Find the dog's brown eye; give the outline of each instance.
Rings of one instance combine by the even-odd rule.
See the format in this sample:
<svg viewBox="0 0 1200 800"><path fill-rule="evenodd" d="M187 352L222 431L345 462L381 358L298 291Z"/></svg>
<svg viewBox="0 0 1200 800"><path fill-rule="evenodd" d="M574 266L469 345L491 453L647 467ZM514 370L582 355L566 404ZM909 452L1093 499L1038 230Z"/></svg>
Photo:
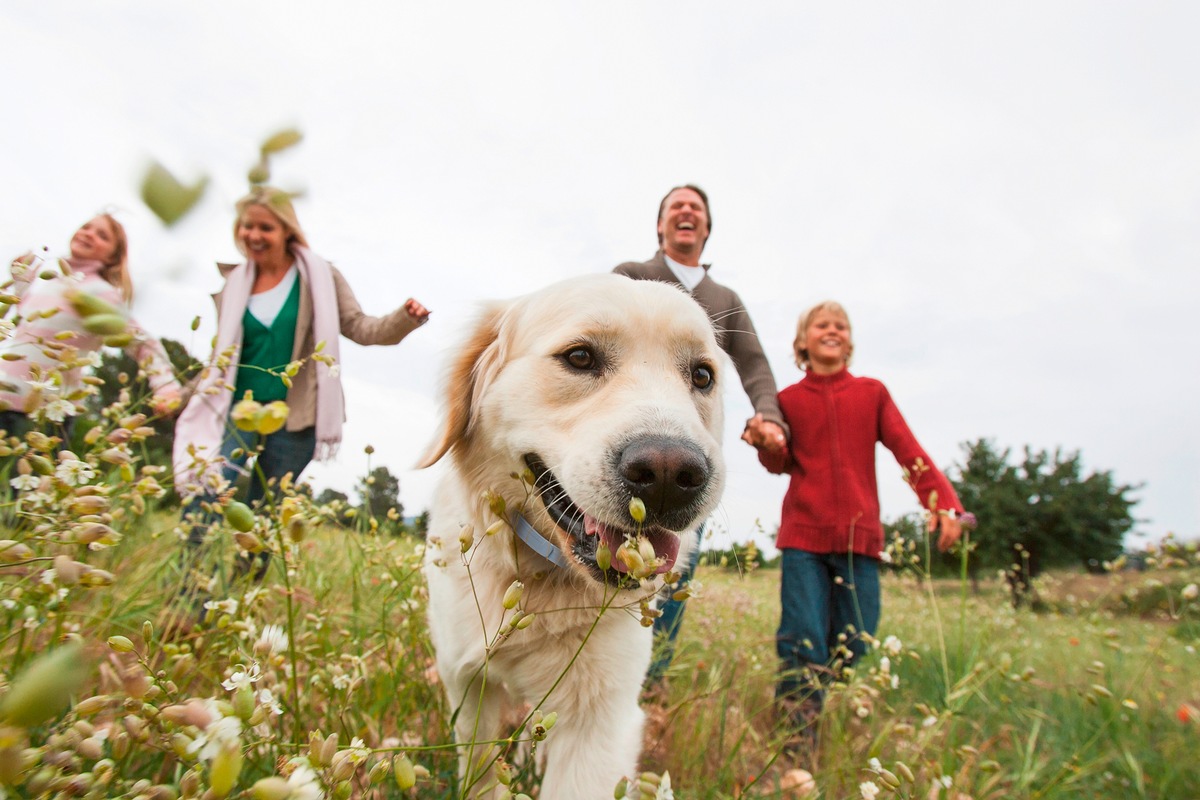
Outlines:
<svg viewBox="0 0 1200 800"><path fill-rule="evenodd" d="M691 378L692 383L697 389L705 390L711 387L714 381L714 375L712 369L707 365L702 364L694 367L692 371Z"/></svg>
<svg viewBox="0 0 1200 800"><path fill-rule="evenodd" d="M583 347L575 347L564 353L563 358L572 368L579 370L594 370L598 368L598 362L595 355L590 349Z"/></svg>

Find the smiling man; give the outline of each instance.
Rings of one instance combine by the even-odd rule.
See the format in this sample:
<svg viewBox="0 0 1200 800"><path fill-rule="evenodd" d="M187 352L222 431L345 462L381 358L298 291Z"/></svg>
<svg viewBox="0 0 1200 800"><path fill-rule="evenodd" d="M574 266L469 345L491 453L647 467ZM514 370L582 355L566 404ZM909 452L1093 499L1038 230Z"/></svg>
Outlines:
<svg viewBox="0 0 1200 800"><path fill-rule="evenodd" d="M708 265L700 262L701 254L711 231L712 221L707 195L699 186L687 184L672 188L661 201L657 222L659 249L650 261L621 263L612 271L635 279L667 282L683 287L707 313L714 325L718 343L732 360L756 414L746 424L741 438L765 453L786 453L789 434L777 401L777 387L748 312L736 293L711 278ZM662 616L655 620L655 633L659 649L646 681L650 687L660 681L673 656L674 645L683 613L683 602L668 597L660 608ZM681 584L687 582L698 561L700 545L694 548L691 561L682 572Z"/></svg>

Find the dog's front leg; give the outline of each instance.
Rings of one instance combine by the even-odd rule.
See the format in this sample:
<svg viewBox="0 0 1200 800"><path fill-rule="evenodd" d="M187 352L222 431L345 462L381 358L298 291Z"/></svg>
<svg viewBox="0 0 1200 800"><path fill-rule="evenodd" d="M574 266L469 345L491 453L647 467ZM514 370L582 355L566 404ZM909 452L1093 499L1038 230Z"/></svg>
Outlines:
<svg viewBox="0 0 1200 800"><path fill-rule="evenodd" d="M465 796L473 798L490 798L499 794L493 768L500 754L500 748L496 743L501 737L501 725L505 712L513 704L508 693L500 683L488 681L476 671L471 672L476 678L472 681L463 680L464 689L455 693L447 682L450 702L456 708L455 736L459 749L459 775Z"/></svg>
<svg viewBox="0 0 1200 800"><path fill-rule="evenodd" d="M610 800L620 778L635 776L641 749L644 715L638 705L636 692L622 702L609 704L596 708L581 707L560 713L558 721L543 744L546 763L539 799L544 800Z"/></svg>

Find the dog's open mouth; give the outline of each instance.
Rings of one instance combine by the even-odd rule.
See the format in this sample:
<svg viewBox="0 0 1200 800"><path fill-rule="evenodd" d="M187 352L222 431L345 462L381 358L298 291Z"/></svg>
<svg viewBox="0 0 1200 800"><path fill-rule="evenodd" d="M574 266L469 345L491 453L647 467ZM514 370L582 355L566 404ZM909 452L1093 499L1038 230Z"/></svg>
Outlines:
<svg viewBox="0 0 1200 800"><path fill-rule="evenodd" d="M597 554L602 543L612 555L610 570L622 575L632 572L630 565L617 554L627 540L636 550L638 538L643 539L653 548L654 557L653 574L661 574L672 570L678 556L680 541L678 534L660 526L648 524L640 526L630 517L628 527L602 522L589 514L574 503L557 478L537 455L527 454L523 459L533 474L538 495L552 520L569 538L572 552L583 565L593 568L600 577L604 572L597 562Z"/></svg>

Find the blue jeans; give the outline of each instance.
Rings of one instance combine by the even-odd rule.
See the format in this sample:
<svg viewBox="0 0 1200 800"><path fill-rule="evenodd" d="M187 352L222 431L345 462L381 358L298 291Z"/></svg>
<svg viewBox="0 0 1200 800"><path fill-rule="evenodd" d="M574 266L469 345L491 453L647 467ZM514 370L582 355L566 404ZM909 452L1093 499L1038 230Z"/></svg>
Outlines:
<svg viewBox="0 0 1200 800"><path fill-rule="evenodd" d="M647 684L651 684L661 679L672 662L675 650L675 644L682 621L686 600L674 600L672 595L687 585L699 564L703 534L705 526L703 522L696 531L696 545L690 554L687 562L680 570L680 579L675 588L663 587L664 598L659 607L661 614L654 622L653 633L655 653L646 678Z"/></svg>
<svg viewBox="0 0 1200 800"><path fill-rule="evenodd" d="M781 620L777 635L777 651L780 661L780 676L776 691L778 697L820 696L820 676L835 674L866 653L866 644L860 634L875 635L879 622L881 602L878 559L856 554L814 553L797 549L783 549L781 570ZM838 636L844 633L847 640L839 643ZM841 651L844 644L850 654Z"/></svg>
<svg viewBox="0 0 1200 800"><path fill-rule="evenodd" d="M240 469L261 444L262 449L258 456L257 465L251 472L245 502L253 508L266 496L267 487L264 481L277 480L290 472L297 479L315 453L315 426L293 432L284 429L265 436L257 433L239 430L230 421L221 448L221 455L225 461L222 471L223 477L231 483L235 483L244 470ZM200 547L209 528L218 518L216 514L202 511L201 503L215 501L215 495L194 497L184 508L183 515L186 521L192 514L195 521L189 531L188 547L194 552ZM259 581L265 573L269 555L265 552L260 555L260 563L254 575ZM236 459L232 456L237 448L244 450Z"/></svg>

